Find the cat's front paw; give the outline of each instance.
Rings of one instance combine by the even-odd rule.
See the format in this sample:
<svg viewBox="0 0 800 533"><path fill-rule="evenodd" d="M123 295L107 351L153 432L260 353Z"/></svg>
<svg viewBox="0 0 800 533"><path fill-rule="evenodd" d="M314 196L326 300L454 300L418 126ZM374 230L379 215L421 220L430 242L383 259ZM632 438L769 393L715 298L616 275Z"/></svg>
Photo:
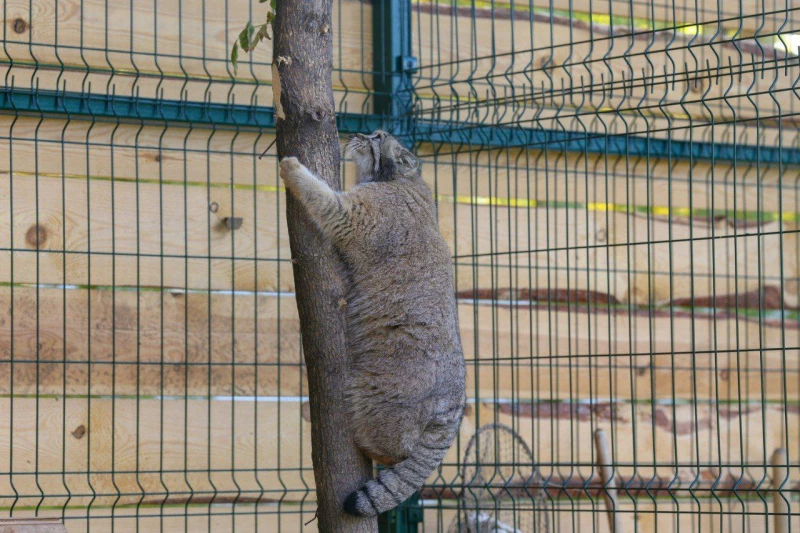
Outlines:
<svg viewBox="0 0 800 533"><path fill-rule="evenodd" d="M280 161L280 177L284 180L290 179L300 173L303 167L303 166L296 157L286 157Z"/></svg>

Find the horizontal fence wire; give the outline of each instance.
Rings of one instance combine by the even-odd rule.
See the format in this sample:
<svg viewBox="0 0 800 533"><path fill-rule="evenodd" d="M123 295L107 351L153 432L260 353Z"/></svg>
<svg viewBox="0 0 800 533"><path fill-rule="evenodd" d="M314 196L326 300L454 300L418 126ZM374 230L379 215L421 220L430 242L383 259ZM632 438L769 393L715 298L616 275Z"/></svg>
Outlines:
<svg viewBox="0 0 800 533"><path fill-rule="evenodd" d="M415 150L438 205L440 230L451 248L467 374L468 402L459 438L404 520L391 522L398 531L800 531L800 273L800 129L800 8L787 0L744 2L573 0L566 5L543 1L413 0L386 1L334 0L333 87L341 135L387 128ZM269 6L248 0L168 0L105 2L95 0L5 0L0 116L0 517L61 517L72 531L316 531L308 396L284 214L284 190L276 172L270 41L241 58L234 76L229 49L248 19L261 23ZM344 163L344 188L355 185L353 167Z"/></svg>

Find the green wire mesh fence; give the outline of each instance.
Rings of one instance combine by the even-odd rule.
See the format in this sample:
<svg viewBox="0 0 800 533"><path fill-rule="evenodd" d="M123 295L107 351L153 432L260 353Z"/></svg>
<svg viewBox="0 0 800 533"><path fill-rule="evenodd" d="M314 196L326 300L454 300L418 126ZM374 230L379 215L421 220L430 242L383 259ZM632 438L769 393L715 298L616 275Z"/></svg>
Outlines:
<svg viewBox="0 0 800 533"><path fill-rule="evenodd" d="M452 248L470 398L460 437L416 501L381 521L383 531L800 531L800 339L798 219L800 215L800 9L787 0L737 2L580 0L558 5L552 1L338 0L334 3L334 88L341 134L388 128L416 150L438 202L440 230ZM274 151L258 158L275 138L269 42L241 59L234 77L229 48L247 20L262 20L267 7L251 0L4 0L0 105L0 517L62 517L69 531L316 531L314 490L307 395L281 189ZM343 173L345 187L354 184L349 162Z"/></svg>

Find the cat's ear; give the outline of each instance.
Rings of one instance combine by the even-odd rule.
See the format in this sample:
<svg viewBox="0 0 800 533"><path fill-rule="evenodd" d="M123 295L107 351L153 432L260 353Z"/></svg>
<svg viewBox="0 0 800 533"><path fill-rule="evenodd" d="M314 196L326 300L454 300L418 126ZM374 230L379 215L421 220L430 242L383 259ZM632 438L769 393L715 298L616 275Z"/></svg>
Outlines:
<svg viewBox="0 0 800 533"><path fill-rule="evenodd" d="M390 145L390 156L392 160L396 161L396 164L404 170L404 174L415 172L419 165L418 159L409 151L402 146L399 142L396 141Z"/></svg>
<svg viewBox="0 0 800 533"><path fill-rule="evenodd" d="M412 171L416 171L419 166L419 160L410 152L404 149L402 149L401 153L398 158L402 166Z"/></svg>
<svg viewBox="0 0 800 533"><path fill-rule="evenodd" d="M419 160L410 152L404 148L400 148L400 153L398 158L403 165L410 168L417 168L419 165Z"/></svg>

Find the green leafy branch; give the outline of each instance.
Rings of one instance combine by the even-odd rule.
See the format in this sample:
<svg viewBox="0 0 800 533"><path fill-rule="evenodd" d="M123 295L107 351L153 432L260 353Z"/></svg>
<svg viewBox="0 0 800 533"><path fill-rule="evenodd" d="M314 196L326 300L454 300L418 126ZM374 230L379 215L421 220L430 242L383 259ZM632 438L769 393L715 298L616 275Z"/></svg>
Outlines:
<svg viewBox="0 0 800 533"><path fill-rule="evenodd" d="M234 76L238 75L238 57L240 48L246 53L254 50L259 43L265 39L271 40L271 36L268 32L268 27L272 25L275 20L278 0L269 0L271 10L266 13L266 21L258 27L253 26L252 22L248 21L247 25L240 33L233 45L230 58L234 71ZM259 3L264 3L268 0L259 0Z"/></svg>

